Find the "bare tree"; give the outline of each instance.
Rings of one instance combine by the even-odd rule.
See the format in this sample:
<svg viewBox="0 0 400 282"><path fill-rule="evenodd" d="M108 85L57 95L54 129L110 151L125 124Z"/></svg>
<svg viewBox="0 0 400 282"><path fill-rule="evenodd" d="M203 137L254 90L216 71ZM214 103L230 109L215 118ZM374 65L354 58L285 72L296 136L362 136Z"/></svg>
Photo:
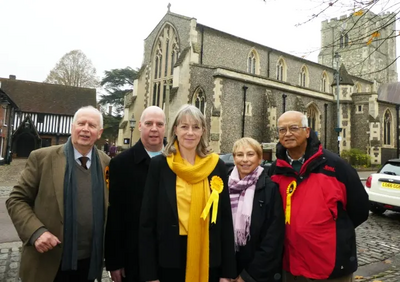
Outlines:
<svg viewBox="0 0 400 282"><path fill-rule="evenodd" d="M81 50L73 50L63 56L56 65L50 72L45 81L45 82L49 83L66 85L70 86L83 87L95 88L99 86L99 82L96 76L96 70L92 63Z"/></svg>

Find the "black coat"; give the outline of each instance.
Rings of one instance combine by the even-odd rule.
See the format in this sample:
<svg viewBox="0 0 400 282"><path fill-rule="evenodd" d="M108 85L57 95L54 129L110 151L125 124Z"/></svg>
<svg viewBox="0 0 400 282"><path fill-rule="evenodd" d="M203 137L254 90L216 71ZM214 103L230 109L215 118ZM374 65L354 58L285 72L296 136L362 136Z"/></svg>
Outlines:
<svg viewBox="0 0 400 282"><path fill-rule="evenodd" d="M236 254L238 271L242 278L247 282L275 282L281 280L283 245L284 241L285 223L282 201L278 185L267 176L264 170L256 183L256 188L254 196L250 230L250 238L245 246L241 247Z"/></svg>
<svg viewBox="0 0 400 282"><path fill-rule="evenodd" d="M140 139L134 146L111 159L110 166L109 206L105 237L105 262L107 270L116 270L124 267L129 281L137 281L139 276L138 259L138 232L140 211L145 184L150 162L150 158Z"/></svg>
<svg viewBox="0 0 400 282"><path fill-rule="evenodd" d="M140 270L143 280L147 281L159 279L158 268L181 268L179 224L176 195L176 174L169 168L165 156L156 156L151 162L144 195L140 221L140 228L139 232L140 240ZM209 264L210 268L220 268L220 277L227 278L235 278L236 272L233 227L229 194L227 183L226 167L220 159L215 168L209 176L209 181L213 175L217 175L221 177L224 183L224 188L220 195L217 219L216 224L210 223L209 232L210 250L209 257L210 255Z"/></svg>

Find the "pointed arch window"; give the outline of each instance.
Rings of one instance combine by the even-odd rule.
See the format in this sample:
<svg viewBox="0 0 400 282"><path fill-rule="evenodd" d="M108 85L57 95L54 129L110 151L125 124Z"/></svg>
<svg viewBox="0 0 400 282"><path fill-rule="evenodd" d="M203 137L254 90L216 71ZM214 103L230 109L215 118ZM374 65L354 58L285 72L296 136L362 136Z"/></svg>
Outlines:
<svg viewBox="0 0 400 282"><path fill-rule="evenodd" d="M392 144L391 140L392 126L392 116L389 110L386 110L385 114L384 115L384 131L383 129L384 138L383 136L384 145L390 145Z"/></svg>
<svg viewBox="0 0 400 282"><path fill-rule="evenodd" d="M303 87L307 87L308 85L308 79L309 81L308 74L308 70L306 66L303 66L300 71L299 76L299 85Z"/></svg>
<svg viewBox="0 0 400 282"><path fill-rule="evenodd" d="M276 76L277 80L284 81L286 81L286 66L285 62L282 58L278 60L276 67Z"/></svg>
<svg viewBox="0 0 400 282"><path fill-rule="evenodd" d="M205 114L206 102L206 97L203 89L199 87L200 88L197 88L193 96L192 103L194 105L203 113L203 115Z"/></svg>
<svg viewBox="0 0 400 282"><path fill-rule="evenodd" d="M319 114L317 109L316 109L315 105L311 104L307 109L308 126L314 130L314 131L318 131L317 126L318 123L317 122Z"/></svg>
<svg viewBox="0 0 400 282"><path fill-rule="evenodd" d="M256 67L257 61L255 52L254 50L249 54L248 59L248 72L252 74L256 74Z"/></svg>
<svg viewBox="0 0 400 282"><path fill-rule="evenodd" d="M329 92L329 82L328 77L326 72L325 71L322 73L321 82L321 91L324 92Z"/></svg>
<svg viewBox="0 0 400 282"><path fill-rule="evenodd" d="M160 31L157 39L156 40L157 43L153 50L153 60L154 76L152 80L153 87L151 89L149 104L158 106L164 108L167 99L166 95L168 84L171 91L173 80L173 69L179 55L179 42L178 35L175 29L171 24L167 23Z"/></svg>

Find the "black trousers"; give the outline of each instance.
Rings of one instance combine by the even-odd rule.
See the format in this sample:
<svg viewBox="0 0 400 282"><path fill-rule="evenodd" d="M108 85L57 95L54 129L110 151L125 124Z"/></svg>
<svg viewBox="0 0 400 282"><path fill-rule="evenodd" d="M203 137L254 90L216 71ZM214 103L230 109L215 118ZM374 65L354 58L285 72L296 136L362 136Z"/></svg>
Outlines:
<svg viewBox="0 0 400 282"><path fill-rule="evenodd" d="M177 268L160 268L159 272L160 282L185 282L186 268L187 246L187 236L180 236L180 256L181 260L180 263L181 267ZM209 268L209 282L218 282L220 277L219 272L219 268Z"/></svg>
<svg viewBox="0 0 400 282"><path fill-rule="evenodd" d="M54 280L54 282L92 282L95 280L88 280L88 276L90 265L90 258L79 260L78 259L77 270L63 271L61 269L61 264L60 266L56 276Z"/></svg>
<svg viewBox="0 0 400 282"><path fill-rule="evenodd" d="M160 282L185 282L185 278L186 270L185 268L177 268L179 269L171 268L161 268L160 271ZM220 277L219 276L219 269L214 268L210 268L209 273L209 282L218 282Z"/></svg>

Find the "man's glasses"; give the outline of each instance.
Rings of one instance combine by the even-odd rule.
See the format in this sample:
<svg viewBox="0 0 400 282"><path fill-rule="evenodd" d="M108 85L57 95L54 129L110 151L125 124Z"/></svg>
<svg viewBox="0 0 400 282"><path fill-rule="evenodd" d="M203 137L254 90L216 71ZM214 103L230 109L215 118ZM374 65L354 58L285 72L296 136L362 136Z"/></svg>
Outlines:
<svg viewBox="0 0 400 282"><path fill-rule="evenodd" d="M301 127L297 125L291 125L293 126L285 127L278 127L278 131L279 135L285 135L287 132L288 131L291 133L295 134L299 132L301 130L299 129L304 129L308 127Z"/></svg>

